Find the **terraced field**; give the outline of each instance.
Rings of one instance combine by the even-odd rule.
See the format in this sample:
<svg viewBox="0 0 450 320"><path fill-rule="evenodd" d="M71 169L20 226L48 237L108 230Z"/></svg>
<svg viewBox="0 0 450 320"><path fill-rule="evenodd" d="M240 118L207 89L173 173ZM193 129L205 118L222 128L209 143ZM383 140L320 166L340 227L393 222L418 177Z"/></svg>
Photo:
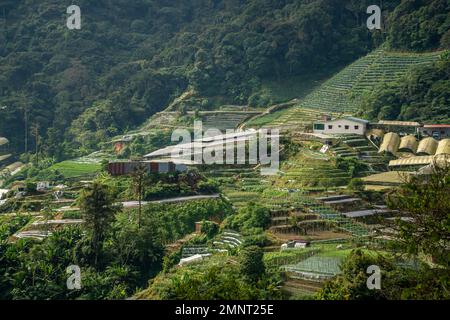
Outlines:
<svg viewBox="0 0 450 320"><path fill-rule="evenodd" d="M293 108L287 110L279 111L283 113L273 121L264 125L264 127L276 128L285 129L293 129L297 131L305 131L312 130L312 123L321 120L325 116L330 115L333 117L338 117L344 115L341 113L329 112L321 110L306 108L293 107ZM263 119L259 120L263 122Z"/></svg>
<svg viewBox="0 0 450 320"><path fill-rule="evenodd" d="M250 202L260 202L262 197L261 193L269 182L264 177L260 176L259 170L255 170L251 167L243 167L241 168L224 168L206 171L205 174L210 177L214 177L221 185L224 193L234 206L239 207L243 206Z"/></svg>
<svg viewBox="0 0 450 320"><path fill-rule="evenodd" d="M352 113L358 110L358 104L360 96L365 92L373 90L373 88L381 83L396 81L407 73L411 66L415 66L423 64L430 64L439 58L440 52L427 53L421 54L408 53L388 52L382 49L379 49L364 57L358 60L337 74L308 96L300 103L299 107L316 109L337 112L347 112Z"/></svg>
<svg viewBox="0 0 450 320"><path fill-rule="evenodd" d="M351 177L349 173L343 170L337 168L328 156L309 148L303 147L296 156L283 163L281 169L281 176L276 179L274 185L281 188L298 189L306 190L309 189L322 189L333 188L346 185L350 181Z"/></svg>
<svg viewBox="0 0 450 320"><path fill-rule="evenodd" d="M248 118L257 115L261 113L257 111L242 111L236 112L218 111L216 112L202 112L200 113L203 123L203 128L205 129L212 128L216 128L222 131L229 129L234 129Z"/></svg>
<svg viewBox="0 0 450 320"><path fill-rule="evenodd" d="M309 94L297 105L284 112L281 116L277 117L269 126L278 127L297 127L303 130L304 124L318 119L324 113L337 115L352 114L358 111L360 100L363 94L372 90L376 86L382 83L396 81L407 73L411 66L415 66L425 64L430 64L439 59L441 52L424 53L422 54L411 53L389 52L382 49L378 49L356 61L328 80Z"/></svg>
<svg viewBox="0 0 450 320"><path fill-rule="evenodd" d="M348 159L351 158L357 158L362 160L370 166L375 168L386 167L388 159L383 156L379 155L378 150L369 140L363 137L356 135L348 135L341 138L338 143L331 147L330 151L337 157ZM374 168L373 170L367 174L371 174L378 172Z"/></svg>

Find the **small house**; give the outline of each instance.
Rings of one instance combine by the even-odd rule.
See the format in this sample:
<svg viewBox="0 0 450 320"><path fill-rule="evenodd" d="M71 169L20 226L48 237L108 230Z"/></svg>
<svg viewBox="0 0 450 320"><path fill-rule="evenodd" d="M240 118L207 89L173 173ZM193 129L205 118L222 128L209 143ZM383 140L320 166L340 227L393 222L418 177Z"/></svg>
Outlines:
<svg viewBox="0 0 450 320"><path fill-rule="evenodd" d="M42 192L47 190L50 189L50 182L46 181L40 181L42 182L37 182L36 189L37 191Z"/></svg>
<svg viewBox="0 0 450 320"><path fill-rule="evenodd" d="M328 120L314 123L313 127L314 133L329 134L331 135L336 134L348 134L365 135L369 121L353 117L345 117L333 120Z"/></svg>

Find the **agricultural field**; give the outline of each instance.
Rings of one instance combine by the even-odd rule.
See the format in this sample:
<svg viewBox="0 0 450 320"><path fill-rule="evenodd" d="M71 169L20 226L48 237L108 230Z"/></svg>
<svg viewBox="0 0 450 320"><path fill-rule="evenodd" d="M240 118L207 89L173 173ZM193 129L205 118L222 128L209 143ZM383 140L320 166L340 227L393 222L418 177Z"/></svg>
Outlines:
<svg viewBox="0 0 450 320"><path fill-rule="evenodd" d="M248 118L259 114L262 112L258 111L249 110L247 111L228 111L206 112L200 112L200 117L203 123L203 127L205 130L211 128L219 129L224 132L227 129L235 129Z"/></svg>
<svg viewBox="0 0 450 320"><path fill-rule="evenodd" d="M359 110L359 103L362 96L378 85L398 80L408 72L412 66L423 65L430 64L437 61L442 52L423 53L412 53L390 52L383 49L378 49L368 55L361 58L347 67L325 82L301 100L299 104L286 110L280 111L277 116L273 115L269 116L274 120L272 123L263 121L263 119L259 119L265 126L282 127L304 130L304 124L319 119L322 114L330 114L335 117L341 115L353 114Z"/></svg>
<svg viewBox="0 0 450 320"><path fill-rule="evenodd" d="M97 163L86 163L70 160L55 164L48 169L52 170L56 170L60 172L66 178L72 178L84 176L89 176L94 174L100 171L101 165Z"/></svg>
<svg viewBox="0 0 450 320"><path fill-rule="evenodd" d="M296 131L305 131L312 130L312 123L316 121L322 120L325 115L330 115L334 117L338 117L342 115L342 113L331 113L326 111L299 107L295 106L290 108L280 110L249 121L246 125L246 127L260 127L286 129L284 130L290 129ZM294 108L296 112L293 112Z"/></svg>
<svg viewBox="0 0 450 320"><path fill-rule="evenodd" d="M296 155L290 158L282 164L280 169L281 175L275 182L275 186L280 188L299 189L308 190L306 189L321 190L334 188L347 185L351 178L350 173L338 168L337 168L333 160L329 155L323 154L317 151L323 145L317 142L305 142Z"/></svg>

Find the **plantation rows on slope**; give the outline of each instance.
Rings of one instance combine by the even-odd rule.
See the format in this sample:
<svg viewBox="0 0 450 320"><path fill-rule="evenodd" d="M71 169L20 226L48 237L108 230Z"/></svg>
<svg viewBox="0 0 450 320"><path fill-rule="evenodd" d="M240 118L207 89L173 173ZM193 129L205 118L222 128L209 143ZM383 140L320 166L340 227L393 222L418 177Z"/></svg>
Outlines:
<svg viewBox="0 0 450 320"><path fill-rule="evenodd" d="M411 53L389 52L382 49L378 49L366 56L361 58L347 67L320 86L306 97L297 105L288 110L281 111L279 117L269 115L274 119L269 126L281 127L302 126L302 122L316 120L326 113L332 113L332 115L349 114L359 111L361 99L365 93L372 91L373 88L383 83L388 83L396 81L405 76L412 66L424 65L428 65L438 60L442 51L427 53Z"/></svg>

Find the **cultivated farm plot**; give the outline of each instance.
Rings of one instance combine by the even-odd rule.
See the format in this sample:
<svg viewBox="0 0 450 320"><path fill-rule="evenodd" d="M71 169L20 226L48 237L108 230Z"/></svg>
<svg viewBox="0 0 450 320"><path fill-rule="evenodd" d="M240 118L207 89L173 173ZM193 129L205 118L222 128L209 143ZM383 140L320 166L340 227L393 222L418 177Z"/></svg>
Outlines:
<svg viewBox="0 0 450 320"><path fill-rule="evenodd" d="M304 260L296 264L283 266L282 268L286 271L292 273L300 278L323 280L334 276L340 273L340 264L342 263L342 259L338 257L327 257L316 255Z"/></svg>
<svg viewBox="0 0 450 320"><path fill-rule="evenodd" d="M86 163L69 160L70 161L65 161L55 164L49 168L52 170L56 170L63 174L65 178L70 178L86 176L92 175L100 171L101 165L97 163Z"/></svg>
<svg viewBox="0 0 450 320"><path fill-rule="evenodd" d="M352 114L358 111L360 100L363 94L372 90L378 85L398 80L408 72L412 66L423 65L430 64L438 60L442 52L420 53L408 53L390 52L382 49L378 49L353 63L325 82L317 89L313 91L303 99L298 105L283 111L282 115L266 126L275 127L283 127L301 130L304 130L306 124L319 119L321 114L331 114L332 116Z"/></svg>
<svg viewBox="0 0 450 320"><path fill-rule="evenodd" d="M250 111L244 112L227 112L220 111L216 112L209 112L202 115L201 116L203 123L203 129L206 130L212 128L220 130L224 132L227 129L235 129L248 118L255 115L260 114L260 112L254 112Z"/></svg>
<svg viewBox="0 0 450 320"><path fill-rule="evenodd" d="M296 189L321 188L332 188L347 185L351 178L349 173L343 170L336 168L329 160L328 156L305 148L300 150L296 156L285 162L281 168L282 175L276 179L275 186L282 188Z"/></svg>
<svg viewBox="0 0 450 320"><path fill-rule="evenodd" d="M259 123L263 127L285 129L292 129L296 131L307 131L312 130L312 123L320 120L326 115L331 115L335 118L343 114L341 113L330 113L326 111L309 108L295 106L288 109L282 110L266 116L256 119L254 123L250 122L249 126L253 125L257 127Z"/></svg>

